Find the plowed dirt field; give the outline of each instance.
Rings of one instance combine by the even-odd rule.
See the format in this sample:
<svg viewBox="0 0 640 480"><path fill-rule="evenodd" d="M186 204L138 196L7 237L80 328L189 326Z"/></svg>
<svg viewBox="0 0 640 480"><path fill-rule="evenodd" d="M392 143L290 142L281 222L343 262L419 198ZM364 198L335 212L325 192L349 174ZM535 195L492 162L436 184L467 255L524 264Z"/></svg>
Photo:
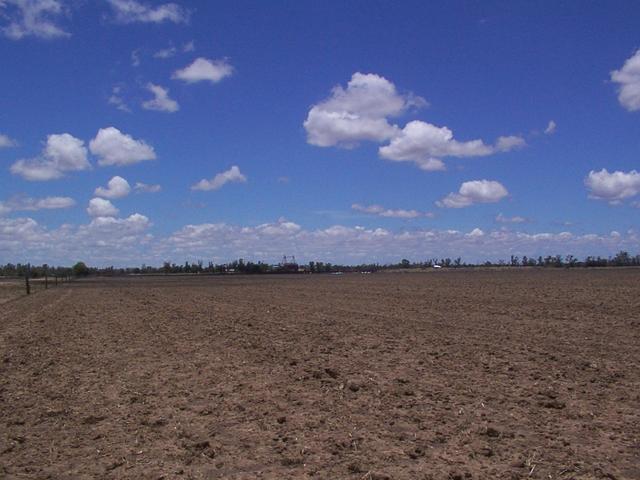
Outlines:
<svg viewBox="0 0 640 480"><path fill-rule="evenodd" d="M9 479L276 479L299 478L336 479L640 479L640 269L520 271L444 271L410 274L262 276L256 277L161 277L81 280L0 305L0 478Z"/></svg>

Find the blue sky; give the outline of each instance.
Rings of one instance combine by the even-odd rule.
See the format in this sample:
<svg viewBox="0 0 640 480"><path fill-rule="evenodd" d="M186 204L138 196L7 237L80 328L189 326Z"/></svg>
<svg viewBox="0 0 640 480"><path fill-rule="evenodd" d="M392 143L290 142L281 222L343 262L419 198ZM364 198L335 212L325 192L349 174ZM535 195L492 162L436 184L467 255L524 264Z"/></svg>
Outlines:
<svg viewBox="0 0 640 480"><path fill-rule="evenodd" d="M417 260L448 255L478 260L545 254L608 255L622 249L639 253L640 173L636 172L640 150L640 39L637 26L640 8L636 2L445 2L196 2L0 0L0 261L68 263L81 259L96 265L125 265L201 259L223 261L239 257L269 261L294 253L299 259L341 262Z"/></svg>

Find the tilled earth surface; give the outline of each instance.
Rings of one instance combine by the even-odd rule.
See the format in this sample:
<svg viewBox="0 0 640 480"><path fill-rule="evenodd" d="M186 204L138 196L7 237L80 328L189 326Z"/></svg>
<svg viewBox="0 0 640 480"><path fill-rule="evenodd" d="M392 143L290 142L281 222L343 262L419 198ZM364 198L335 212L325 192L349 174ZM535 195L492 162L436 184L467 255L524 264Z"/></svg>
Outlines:
<svg viewBox="0 0 640 480"><path fill-rule="evenodd" d="M160 277L79 281L1 304L0 314L0 478L263 479L309 478L328 479L640 479L640 269L604 270L441 271L421 274L332 275L237 277Z"/></svg>

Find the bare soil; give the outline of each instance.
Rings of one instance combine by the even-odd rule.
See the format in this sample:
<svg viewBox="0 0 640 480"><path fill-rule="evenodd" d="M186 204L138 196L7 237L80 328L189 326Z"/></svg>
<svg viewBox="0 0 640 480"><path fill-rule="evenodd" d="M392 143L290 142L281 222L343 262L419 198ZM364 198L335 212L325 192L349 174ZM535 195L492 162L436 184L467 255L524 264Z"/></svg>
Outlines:
<svg viewBox="0 0 640 480"><path fill-rule="evenodd" d="M25 280L21 278L14 278L16 277L6 278L0 277L0 305L6 302L26 296L26 289ZM30 279L30 285L31 293L35 293L46 288L51 288L55 286L55 280L50 278L46 287L45 286L45 279Z"/></svg>
<svg viewBox="0 0 640 480"><path fill-rule="evenodd" d="M442 271L418 274L331 275L238 277L161 277L78 281L0 305L0 479L111 479L456 479L640 479L640 269L592 270Z"/></svg>

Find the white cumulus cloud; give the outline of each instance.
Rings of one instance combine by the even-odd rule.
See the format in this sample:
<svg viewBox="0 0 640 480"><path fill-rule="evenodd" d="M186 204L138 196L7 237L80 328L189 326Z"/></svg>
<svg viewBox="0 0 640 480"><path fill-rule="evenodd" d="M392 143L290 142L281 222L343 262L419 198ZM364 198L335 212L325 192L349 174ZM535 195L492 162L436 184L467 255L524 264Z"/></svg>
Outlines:
<svg viewBox="0 0 640 480"><path fill-rule="evenodd" d="M382 76L355 72L345 88L340 85L333 88L330 97L319 103L312 106L304 123L307 134L307 140L310 144L323 147L335 146L352 147L365 140L380 142L387 140L397 133L398 127L389 123L388 117L399 116L412 106L424 106L427 102L420 97L399 94L394 84Z"/></svg>
<svg viewBox="0 0 640 480"><path fill-rule="evenodd" d="M101 198L93 198L89 201L89 205L87 209L87 213L93 217L114 217L118 215L119 210L108 200Z"/></svg>
<svg viewBox="0 0 640 480"><path fill-rule="evenodd" d="M457 193L451 193L435 204L442 208L461 208L470 206L479 203L496 203L508 195L508 191L500 182L488 180L475 180L462 183Z"/></svg>
<svg viewBox="0 0 640 480"><path fill-rule="evenodd" d="M154 98L143 102L142 105L144 109L152 110L170 112L175 112L179 110L179 106L177 102L169 97L168 90L158 85L151 83L147 83L147 89L154 94Z"/></svg>
<svg viewBox="0 0 640 480"><path fill-rule="evenodd" d="M0 255L5 262L12 261L25 255L35 263L71 264L81 258L87 259L94 265L132 264L136 264L148 247L152 237L148 232L151 224L148 218L140 214L134 214L126 218L96 217L87 224L76 225L64 224L57 228L50 229L31 218L0 218Z"/></svg>
<svg viewBox="0 0 640 480"><path fill-rule="evenodd" d="M226 77L232 75L233 71L233 67L225 59L219 60L212 60L200 57L186 67L182 69L175 71L171 78L182 80L188 83L194 83L202 81L208 81L212 83L217 83Z"/></svg>
<svg viewBox="0 0 640 480"><path fill-rule="evenodd" d="M176 3L166 3L152 6L146 3L135 0L108 0L115 14L116 21L123 23L133 23L137 22L144 23L161 23L165 22L182 23L188 23L190 16L190 12Z"/></svg>
<svg viewBox="0 0 640 480"><path fill-rule="evenodd" d="M383 217L408 219L422 217L434 217L433 213L420 211L413 209L391 209L378 205L363 205L355 203L350 207L354 210L360 212Z"/></svg>
<svg viewBox="0 0 640 480"><path fill-rule="evenodd" d="M629 111L636 111L640 110L640 48L629 58L625 62L621 69L612 71L610 75L612 81L618 84L618 99L620 104Z"/></svg>
<svg viewBox="0 0 640 480"><path fill-rule="evenodd" d="M623 200L640 194L640 173L635 170L627 172L619 171L609 172L605 169L598 171L590 171L584 181L585 185L589 191L589 198L607 201L612 204L620 204Z"/></svg>
<svg viewBox="0 0 640 480"><path fill-rule="evenodd" d="M482 229L478 228L475 228L464 236L468 237L466 238L472 238L470 239L484 237L485 233Z"/></svg>
<svg viewBox="0 0 640 480"><path fill-rule="evenodd" d="M238 166L234 166L223 172L216 174L211 180L203 179L191 187L192 190L200 190L205 191L216 190L228 183L245 183L247 180L246 176L242 174Z"/></svg>
<svg viewBox="0 0 640 480"><path fill-rule="evenodd" d="M96 188L94 194L99 197L110 199L114 199L121 198L126 196L131 192L131 188L127 180L119 176L113 176L109 181L106 188L104 187L100 187Z"/></svg>
<svg viewBox="0 0 640 480"><path fill-rule="evenodd" d="M506 259L512 254L529 256L555 254L559 251L582 255L600 254L637 246L638 233L631 231L619 237L598 234L576 235L569 232L551 233L547 232L531 233L504 231L488 231L476 228L466 233L455 230L418 229L394 231L381 228L370 228L336 225L323 229L312 230L282 219L277 222L255 226L230 225L226 223L186 225L161 242L167 253L177 258L212 258L216 261L226 261L239 257L257 260L268 260L281 258L282 252L289 252L301 259L356 263L377 261L382 263L391 261L398 262L401 258L422 259L464 256L464 260L479 261L490 259Z"/></svg>
<svg viewBox="0 0 640 480"><path fill-rule="evenodd" d="M90 141L89 146L91 153L100 157L97 163L101 166L109 166L113 165L122 166L134 164L143 161L156 159L156 155L153 147L149 145L142 140L136 140L129 135L123 133L115 127L107 127L99 130L95 138Z"/></svg>
<svg viewBox="0 0 640 480"><path fill-rule="evenodd" d="M1 27L0 31L7 37L13 40L19 40L25 37L31 36L43 39L50 39L71 36L57 23L59 18L64 16L67 12L62 1L56 0L1 0L0 5L0 20L7 19L9 23Z"/></svg>
<svg viewBox="0 0 640 480"><path fill-rule="evenodd" d="M65 172L85 170L91 168L91 166L87 158L87 151L83 141L67 133L61 134L52 134L48 136L45 146L40 156L32 159L21 159L11 165L10 170L13 174L21 176L25 179L31 181L44 181L56 179L63 177Z"/></svg>
<svg viewBox="0 0 640 480"><path fill-rule="evenodd" d="M284 252L294 255L301 261L317 260L334 263L397 262L403 258L418 260L462 256L465 261L478 261L508 259L510 255L542 256L569 253L582 257L589 255L612 255L621 250L634 252L640 242L640 233L634 230L578 235L566 231L529 233L514 231L473 229L467 233L455 230L415 229L394 231L382 228L336 225L321 229L308 229L294 222L283 219L258 225L235 225L223 223L187 224L167 236L155 237L148 232L152 224L145 215L134 214L125 218L97 216L87 224L76 225L64 224L57 228L49 228L30 218L0 217L0 263L24 257L35 263L69 264L80 258L87 258L95 266L148 264L159 265L167 259L179 262L209 259L219 264L239 258L267 261L278 261Z"/></svg>
<svg viewBox="0 0 640 480"><path fill-rule="evenodd" d="M507 136L499 137L495 145L488 145L479 139L467 141L459 141L455 139L451 130L446 127L441 127L422 121L416 120L410 122L392 139L388 145L379 148L379 153L382 158L394 161L409 161L414 163L424 171L441 170L445 168L441 158L446 157L474 157L491 155L500 152L504 152L523 147L527 144L521 136Z"/></svg>

